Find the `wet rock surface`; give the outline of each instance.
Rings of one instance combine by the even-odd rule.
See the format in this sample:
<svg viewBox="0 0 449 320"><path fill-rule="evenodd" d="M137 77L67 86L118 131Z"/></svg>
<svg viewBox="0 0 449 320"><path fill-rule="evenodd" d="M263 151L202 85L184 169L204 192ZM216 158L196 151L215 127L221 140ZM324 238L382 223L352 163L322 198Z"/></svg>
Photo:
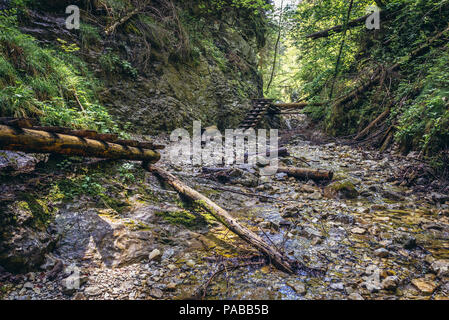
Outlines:
<svg viewBox="0 0 449 320"><path fill-rule="evenodd" d="M314 276L306 272L288 275L269 267L246 266L218 277L211 283L206 297L210 299L334 299L360 300L383 299L448 299L449 223L447 200L435 202L431 192L418 192L396 184L395 173L412 161L393 155L359 150L333 143L317 145L294 135L287 146L293 157L288 158L292 165L301 166L300 157L313 167L335 171L335 180L327 185L285 177L259 177L251 173L251 179L258 178L257 185L236 182L229 186L204 176L201 167L170 167L166 158L160 164L228 210L243 224L278 246L283 246L289 256L311 268L323 270L322 276ZM247 255L252 249L215 221L200 219L182 206L177 194L164 188L154 177L146 173L143 188L153 192L149 199L138 188L125 197L129 205L120 213L91 202L89 206L79 201L67 204L58 212L54 224L59 241L41 269L26 274L12 275L2 271L3 299L168 299L193 297L197 289L218 270L220 257L231 258ZM343 183L345 192L326 197L326 187ZM50 278L51 270L57 270L59 260L64 266ZM240 192L217 191L216 186ZM240 193L252 193L260 196L246 196ZM73 290L66 283L77 283Z"/></svg>

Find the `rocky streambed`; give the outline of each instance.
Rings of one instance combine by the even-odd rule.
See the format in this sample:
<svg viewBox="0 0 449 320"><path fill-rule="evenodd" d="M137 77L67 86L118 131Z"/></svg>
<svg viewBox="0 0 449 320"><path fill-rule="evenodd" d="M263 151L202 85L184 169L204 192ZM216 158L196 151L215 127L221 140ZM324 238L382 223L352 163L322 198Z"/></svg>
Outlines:
<svg viewBox="0 0 449 320"><path fill-rule="evenodd" d="M205 299L447 299L449 295L449 197L447 193L428 190L418 192L400 184L395 177L402 168L413 165L413 160L391 154L380 154L334 143L315 145L299 134L290 136L287 147L292 155L281 160L287 165L302 166L306 163L312 167L334 170L334 180L328 184L318 184L312 181L299 181L283 174L260 178L255 167L237 166L231 180L224 185L203 174L201 168L172 167L165 158L160 164L228 210L242 223L279 247L284 247L287 254L311 268L323 270L320 276L303 273L289 276L269 266L250 266L229 270L211 280ZM14 275L1 270L1 299L178 299L198 297L197 289L206 283L227 259L229 267L235 258L254 254L252 249L210 217L201 217L184 204L176 193L168 189L149 173L144 173L137 163L123 163L128 171L109 169L111 177L103 178L104 193L115 201L111 202L88 194L78 194L70 201L55 201L56 213L46 231L54 241L47 249L42 263L31 272ZM30 241L22 243L32 248Z"/></svg>

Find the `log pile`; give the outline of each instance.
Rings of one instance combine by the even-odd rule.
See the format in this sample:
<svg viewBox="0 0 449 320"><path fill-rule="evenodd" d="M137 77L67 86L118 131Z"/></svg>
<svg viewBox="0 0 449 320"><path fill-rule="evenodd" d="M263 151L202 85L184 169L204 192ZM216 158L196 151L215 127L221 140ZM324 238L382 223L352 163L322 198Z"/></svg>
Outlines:
<svg viewBox="0 0 449 320"><path fill-rule="evenodd" d="M31 153L51 153L72 156L79 156L99 158L104 159L129 160L144 161L154 163L160 160L160 155L156 150L164 149L164 146L156 145L151 142L142 142L130 140L120 140L118 135L114 134L101 134L91 130L73 130L69 128L36 126L36 120L30 119L0 118L0 149L12 151L21 151Z"/></svg>

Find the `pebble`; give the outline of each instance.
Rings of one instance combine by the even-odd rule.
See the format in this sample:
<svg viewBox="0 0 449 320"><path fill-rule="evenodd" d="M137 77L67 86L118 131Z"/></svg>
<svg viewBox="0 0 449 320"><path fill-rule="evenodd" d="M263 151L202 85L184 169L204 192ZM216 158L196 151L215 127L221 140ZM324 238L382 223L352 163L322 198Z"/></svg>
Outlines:
<svg viewBox="0 0 449 320"><path fill-rule="evenodd" d="M298 282L292 283L290 282L286 284L291 287L296 293L300 295L304 295L307 291L306 286L302 283Z"/></svg>
<svg viewBox="0 0 449 320"><path fill-rule="evenodd" d="M330 286L331 289L339 291L344 291L345 288L343 283L332 283Z"/></svg>
<svg viewBox="0 0 449 320"><path fill-rule="evenodd" d="M358 293L353 293L349 295L348 298L350 300L361 301L366 300Z"/></svg>
<svg viewBox="0 0 449 320"><path fill-rule="evenodd" d="M149 255L149 261L157 260L161 258L161 251L157 249L154 249Z"/></svg>
<svg viewBox="0 0 449 320"><path fill-rule="evenodd" d="M152 288L149 293L150 296L154 298L159 299L163 297L163 293L162 290L161 290L157 288Z"/></svg>
<svg viewBox="0 0 449 320"><path fill-rule="evenodd" d="M34 287L32 283L30 282L26 282L23 286L23 288L28 289L33 289Z"/></svg>
<svg viewBox="0 0 449 320"><path fill-rule="evenodd" d="M398 277L394 276L389 276L382 281L382 289L387 290L395 290L398 286L399 281Z"/></svg>
<svg viewBox="0 0 449 320"><path fill-rule="evenodd" d="M412 284L421 292L424 294L429 295L433 294L437 287L437 286L434 281L424 278L419 278L421 279L416 279L412 280Z"/></svg>
<svg viewBox="0 0 449 320"><path fill-rule="evenodd" d="M176 289L177 285L174 283L169 283L166 288L166 289L170 291L174 291Z"/></svg>
<svg viewBox="0 0 449 320"><path fill-rule="evenodd" d="M90 286L85 289L84 292L87 296L96 296L100 294L101 294L102 290L97 286Z"/></svg>
<svg viewBox="0 0 449 320"><path fill-rule="evenodd" d="M381 249L378 249L374 252L375 256L382 258L384 258L388 257L390 253L389 252L389 251L384 248L379 248Z"/></svg>
<svg viewBox="0 0 449 320"><path fill-rule="evenodd" d="M440 277L442 277L449 276L449 260L437 260L431 264L431 268L434 273L435 273Z"/></svg>
<svg viewBox="0 0 449 320"><path fill-rule="evenodd" d="M356 227L352 229L351 230L352 233L362 235L366 233L366 229L361 228L357 227Z"/></svg>
<svg viewBox="0 0 449 320"><path fill-rule="evenodd" d="M196 264L195 263L193 260L188 260L186 263L187 266L191 268L194 268Z"/></svg>
<svg viewBox="0 0 449 320"><path fill-rule="evenodd" d="M172 264L170 264L166 267L171 271L173 271L177 268L176 265Z"/></svg>

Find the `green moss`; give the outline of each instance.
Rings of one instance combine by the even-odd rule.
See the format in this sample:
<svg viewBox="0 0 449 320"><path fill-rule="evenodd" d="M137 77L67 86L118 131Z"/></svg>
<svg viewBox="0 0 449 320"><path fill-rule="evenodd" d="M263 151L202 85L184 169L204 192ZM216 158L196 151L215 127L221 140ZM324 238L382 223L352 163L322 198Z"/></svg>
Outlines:
<svg viewBox="0 0 449 320"><path fill-rule="evenodd" d="M344 197L344 198L351 199L357 198L359 194L355 186L351 181L347 180L346 181L336 182L333 183L326 188L327 189L332 191L330 192L336 193Z"/></svg>
<svg viewBox="0 0 449 320"><path fill-rule="evenodd" d="M17 16L15 11L10 11L0 15L0 116L27 117L38 117L45 125L66 126L84 129L93 129L103 132L120 131L104 107L97 103L97 82L83 61L76 56L77 46L60 39L58 47L44 47L29 35L22 33L19 28ZM91 29L84 26L81 33L90 41L96 37Z"/></svg>
<svg viewBox="0 0 449 320"><path fill-rule="evenodd" d="M172 224L179 225L183 225L187 227L193 227L197 225L198 224L197 220L197 216L187 211L183 210L180 211L172 212L169 211L156 213L156 215L161 217Z"/></svg>
<svg viewBox="0 0 449 320"><path fill-rule="evenodd" d="M37 227L41 228L45 228L51 222L54 217L55 211L54 209L49 208L47 199L40 199L30 194L25 194L20 195L23 200L18 203L18 207L23 210L31 212L33 219L33 224Z"/></svg>
<svg viewBox="0 0 449 320"><path fill-rule="evenodd" d="M87 47L98 45L101 41L101 37L98 28L89 24L81 23L80 26L80 32L81 44L83 48L89 48Z"/></svg>

